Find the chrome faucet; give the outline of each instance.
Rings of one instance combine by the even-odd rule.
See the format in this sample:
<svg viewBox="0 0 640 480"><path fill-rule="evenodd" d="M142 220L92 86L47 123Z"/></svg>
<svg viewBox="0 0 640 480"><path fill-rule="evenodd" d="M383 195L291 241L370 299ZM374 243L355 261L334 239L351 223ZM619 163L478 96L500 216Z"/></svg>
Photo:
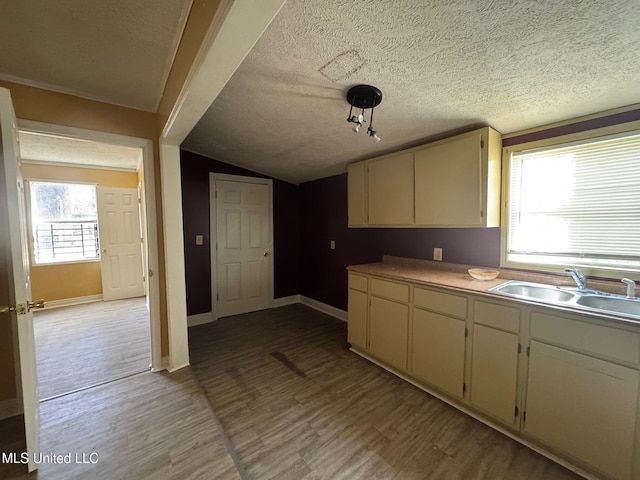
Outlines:
<svg viewBox="0 0 640 480"><path fill-rule="evenodd" d="M577 268L565 268L565 272L569 273L572 277L576 283L579 289L585 289L587 282L587 278L581 270Z"/></svg>
<svg viewBox="0 0 640 480"><path fill-rule="evenodd" d="M627 285L627 292L626 297L629 298L635 298L635 293L636 285L634 281L630 279L626 278L622 278L621 281Z"/></svg>

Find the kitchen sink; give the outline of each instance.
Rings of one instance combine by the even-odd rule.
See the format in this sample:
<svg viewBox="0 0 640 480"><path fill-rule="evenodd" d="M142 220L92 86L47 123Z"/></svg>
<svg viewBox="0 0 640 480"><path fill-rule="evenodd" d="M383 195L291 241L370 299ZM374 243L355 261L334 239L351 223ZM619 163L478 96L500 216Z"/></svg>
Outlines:
<svg viewBox="0 0 640 480"><path fill-rule="evenodd" d="M574 287L556 286L511 280L490 289L488 291L502 295L514 297L556 305L597 312L609 313L633 317L640 319L640 299L632 299L621 296L595 290L579 289Z"/></svg>
<svg viewBox="0 0 640 480"><path fill-rule="evenodd" d="M576 304L585 307L626 315L631 315L640 317L640 300L636 299L630 299L622 297L614 296L584 295L576 299Z"/></svg>
<svg viewBox="0 0 640 480"><path fill-rule="evenodd" d="M562 303L570 301L576 296L573 293L561 290L557 287L549 285L521 282L507 282L489 290L498 293L526 298L546 301L554 303Z"/></svg>

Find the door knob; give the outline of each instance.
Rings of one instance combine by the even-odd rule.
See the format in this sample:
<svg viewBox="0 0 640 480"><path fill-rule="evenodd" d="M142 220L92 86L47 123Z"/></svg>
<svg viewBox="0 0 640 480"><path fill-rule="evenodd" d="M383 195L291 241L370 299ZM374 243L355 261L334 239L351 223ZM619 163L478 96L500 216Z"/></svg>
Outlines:
<svg viewBox="0 0 640 480"><path fill-rule="evenodd" d="M108 251L105 249L101 249L101 253L105 253Z"/></svg>
<svg viewBox="0 0 640 480"><path fill-rule="evenodd" d="M29 301L27 303L29 311L30 310L35 308L37 309L41 309L46 307L44 299L41 299L35 302L31 301Z"/></svg>
<svg viewBox="0 0 640 480"><path fill-rule="evenodd" d="M35 302L29 300L24 304L18 304L14 306L0 305L0 314L12 311L15 311L19 314L24 314L35 308L40 309L45 308L46 305L44 299L41 299Z"/></svg>
<svg viewBox="0 0 640 480"><path fill-rule="evenodd" d="M266 250L263 254L263 257L267 257L269 254L268 250L267 252Z"/></svg>

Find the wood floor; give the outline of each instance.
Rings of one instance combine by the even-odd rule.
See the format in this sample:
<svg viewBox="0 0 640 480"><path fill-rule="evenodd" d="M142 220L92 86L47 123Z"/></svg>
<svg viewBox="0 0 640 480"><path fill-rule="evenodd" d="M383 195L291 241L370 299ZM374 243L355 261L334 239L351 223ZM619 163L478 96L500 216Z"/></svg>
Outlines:
<svg viewBox="0 0 640 480"><path fill-rule="evenodd" d="M42 463L37 474L26 475L24 465L0 464L0 479L78 480L93 479L179 480L342 479L442 479L577 480L577 476L348 351L345 324L301 305L293 305L272 310L232 317L189 329L193 367L170 373L146 372L41 402L40 451L44 454L97 454L98 463ZM0 452L20 451L22 430L18 418L0 422Z"/></svg>
<svg viewBox="0 0 640 480"><path fill-rule="evenodd" d="M190 329L190 346L193 369L229 437L248 476L254 479L465 479L517 479L574 480L580 477L401 380L349 351L346 342L346 324L301 305L292 305L277 309L231 317Z"/></svg>
<svg viewBox="0 0 640 480"><path fill-rule="evenodd" d="M44 399L107 381L148 370L151 362L149 316L144 297L130 299L92 303L39 311L34 313L34 328L36 347L38 382L40 398Z"/></svg>
<svg viewBox="0 0 640 480"><path fill-rule="evenodd" d="M218 428L207 402L188 367L172 374L147 372L50 400L41 403L41 428L40 449L43 454L72 454L72 463L42 463L37 473L26 474L26 466L0 463L0 478L14 480L91 480L95 479L176 480L206 479L235 480L242 479L224 442L223 434ZM0 422L0 448L3 452L12 451L19 439L11 438L23 433L15 418ZM88 459L94 451L97 455L97 463L75 463L75 453Z"/></svg>

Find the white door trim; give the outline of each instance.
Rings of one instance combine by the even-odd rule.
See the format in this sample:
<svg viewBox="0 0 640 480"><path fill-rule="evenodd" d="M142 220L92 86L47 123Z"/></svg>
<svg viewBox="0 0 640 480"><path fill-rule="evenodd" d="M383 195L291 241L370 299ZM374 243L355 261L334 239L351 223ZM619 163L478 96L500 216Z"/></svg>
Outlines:
<svg viewBox="0 0 640 480"><path fill-rule="evenodd" d="M217 220L215 215L216 209L216 205L215 184L216 180L221 180L235 182L259 184L268 186L269 192L269 234L270 254L268 258L269 278L269 302L270 308L273 307L274 299L274 261L273 246L274 236L273 213L273 183L272 179L214 173L210 173L209 178L210 208L210 240L211 276L211 292L212 314L213 320L219 318L218 312L217 291L218 280L217 269L217 255L215 247L217 243Z"/></svg>
<svg viewBox="0 0 640 480"><path fill-rule="evenodd" d="M160 148L163 224L165 259L166 291L169 351L168 371L174 371L189 365L185 272L182 204L181 187L180 146L161 143Z"/></svg>
<svg viewBox="0 0 640 480"><path fill-rule="evenodd" d="M149 139L52 124L18 119L18 130L76 138L124 146L141 148L143 153L143 173L146 219L146 237L147 241L148 277L151 345L151 366L154 371L165 369L162 362L161 345L160 305L158 247L156 209L156 198L153 141Z"/></svg>

